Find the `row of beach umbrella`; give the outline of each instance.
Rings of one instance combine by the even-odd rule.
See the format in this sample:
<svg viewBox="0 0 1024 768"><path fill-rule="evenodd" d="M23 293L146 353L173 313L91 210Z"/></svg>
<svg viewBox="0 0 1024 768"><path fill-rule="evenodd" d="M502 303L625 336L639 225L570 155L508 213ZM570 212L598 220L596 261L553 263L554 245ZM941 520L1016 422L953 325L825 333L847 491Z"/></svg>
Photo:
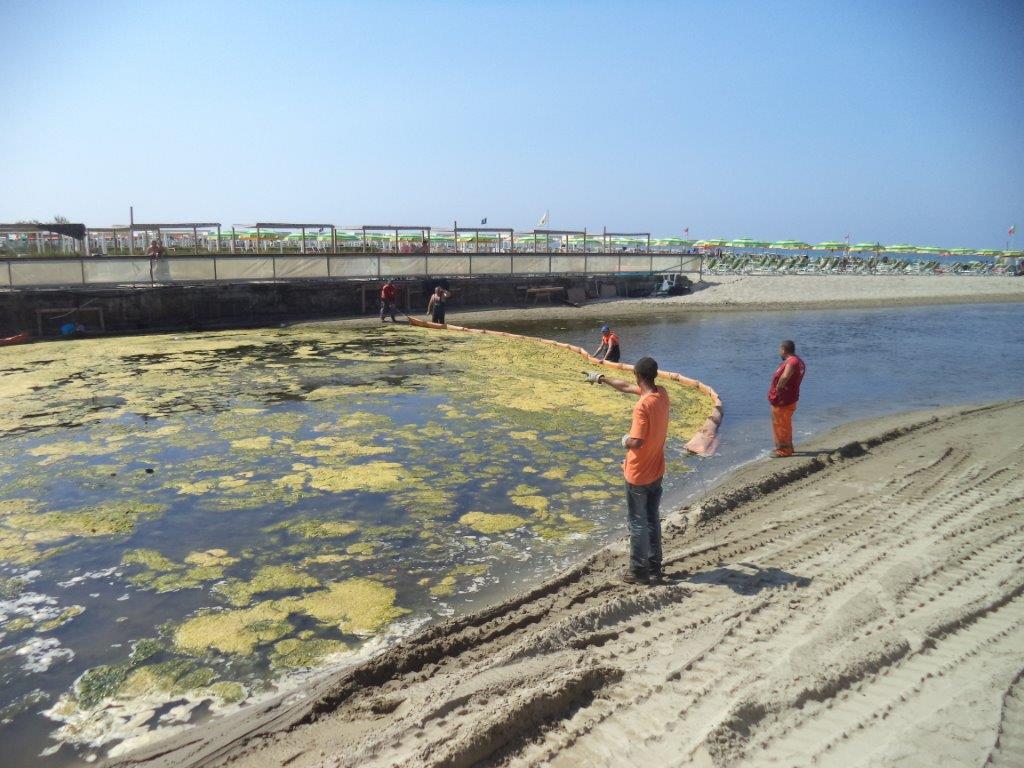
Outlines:
<svg viewBox="0 0 1024 768"><path fill-rule="evenodd" d="M868 252L881 253L925 254L940 256L967 256L1018 257L1024 256L1024 251L959 248L945 248L907 244L884 245L877 242L873 243L867 242L851 244L838 241L827 241L816 244L793 240L767 241L760 241L744 238L731 240L719 239L708 239L695 241L692 247L705 249L710 248L724 248L748 250L755 250L759 249L789 251Z"/></svg>
<svg viewBox="0 0 1024 768"><path fill-rule="evenodd" d="M1024 257L1024 251L960 248L944 248L901 243L887 245L876 242L849 243L840 241L827 241L814 244L797 240L760 241L748 238L692 240L674 237L650 238L650 245L657 248L681 248L789 251L862 252L951 256ZM339 243L356 244L364 241L379 243L395 242L395 233L336 230L335 237ZM509 234L488 232L458 234L458 242L466 244L476 243L491 244L509 241ZM303 236L300 232L261 230L258 237L263 241L300 241ZM221 240L252 240L258 235L254 229L239 230L221 231ZM608 237L607 242L617 246L628 245L647 246L647 237ZM429 239L433 243L454 243L456 239L453 232L430 231ZM423 242L424 232L401 232L396 238L402 242ZM331 232L307 232L305 236L308 241L331 242ZM602 236L588 234L585 239L586 246L595 248L605 245ZM529 232L515 234L516 243L533 243L535 235ZM567 237L569 244L577 246L584 245L584 238L581 234ZM545 236L537 235L537 243L545 242Z"/></svg>

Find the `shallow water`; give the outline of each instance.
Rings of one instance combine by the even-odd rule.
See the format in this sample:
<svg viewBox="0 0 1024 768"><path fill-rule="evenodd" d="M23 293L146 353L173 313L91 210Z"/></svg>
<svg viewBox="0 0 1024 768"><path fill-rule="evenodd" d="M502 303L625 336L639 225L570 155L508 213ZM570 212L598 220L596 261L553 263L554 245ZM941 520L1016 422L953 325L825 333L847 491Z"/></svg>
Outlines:
<svg viewBox="0 0 1024 768"><path fill-rule="evenodd" d="M1020 337L1024 321L1024 303L849 310L820 310L694 313L689 316L628 321L612 324L622 340L623 361L630 362L645 354L655 357L661 366L709 383L723 399L725 411L719 454L699 462L698 471L676 485L671 500L678 501L706 493L711 483L739 465L766 455L772 447L769 408L765 398L771 376L779 362L777 351L780 340L793 339L808 368L793 426L797 442L849 422L911 410L1024 397L1024 354ZM506 330L539 335L596 349L599 323L520 322L500 324Z"/></svg>
<svg viewBox="0 0 1024 768"><path fill-rule="evenodd" d="M115 500L154 504L119 534L116 513L73 523L112 527L113 533L83 531L69 550L1 569L0 578L36 571L8 601L31 599L7 620L32 617L0 641L0 730L10 765L35 765L57 723L42 716L86 669L127 664L126 675L154 666L160 675L135 675L132 689L151 696L151 721L169 724L232 705L207 693L219 681L240 682L256 696L266 681L305 663L326 663L339 644L368 649L428 621L463 612L534 583L623 532L618 498L617 439L628 423L628 404L608 403L581 414L563 405L551 412L507 409L509 404L576 396L579 363L533 369L541 384L535 389L516 388L501 364L462 378L461 392L443 385L451 371L470 367L456 349L428 355L399 334L381 358L380 339L257 331L221 334L212 349L193 349L186 337L156 337L142 354L126 354L117 340L95 342L121 362L83 373L62 368L63 345L39 345L37 360L7 367L2 380L14 410L0 416L5 477L0 499L46 499L42 512ZM851 420L905 410L1024 396L1024 356L1017 352L1024 307L1017 304L876 310L715 313L617 325L627 362L650 353L665 367L710 383L726 402L721 449L714 458L673 462L669 503L704 494L716 477L769 451L770 434L764 397L780 338L794 338L809 367L795 424L799 440ZM213 606L253 613L241 636L255 652L183 651L174 641L186 618ZM510 329L596 347L595 325L545 321L505 325ZM363 494L345 491L344 473L373 461L424 469L408 477L388 475L387 466L360 481L379 491ZM529 521L482 520L497 532L485 534L460 520L481 509ZM7 555L62 546L37 529ZM329 589L346 583L351 593L300 605L286 602ZM541 472L566 465L585 470L579 486ZM46 763L59 765L96 750L64 747ZM51 359L51 376L19 382L17 370L36 371ZM20 412L21 392L56 403L49 411L31 402ZM150 656L131 662L132 642L148 639ZM17 656L33 638L59 644ZM369 448L391 450L338 460L336 454ZM367 592L364 579L395 593ZM163 382L168 369L178 377L171 392ZM498 395L481 387L499 376ZM343 524L328 531L315 526L325 521ZM295 464L327 467L320 475ZM147 713L141 704L117 714ZM570 509L576 518L550 518Z"/></svg>
<svg viewBox="0 0 1024 768"><path fill-rule="evenodd" d="M346 662L404 633L542 578L608 537L619 525L610 487L618 486L619 438L633 399L581 383L585 362L561 349L493 337L387 327L367 331L309 328L104 339L23 347L0 356L0 390L11 407L0 419L0 457L5 469L0 496L0 725L9 765L32 765L43 748L59 747L50 763L73 762L156 726L181 727L210 711L228 711L304 669ZM693 431L711 409L708 398L675 385L674 423L680 436ZM688 470L681 439L673 442L669 460L678 478Z"/></svg>

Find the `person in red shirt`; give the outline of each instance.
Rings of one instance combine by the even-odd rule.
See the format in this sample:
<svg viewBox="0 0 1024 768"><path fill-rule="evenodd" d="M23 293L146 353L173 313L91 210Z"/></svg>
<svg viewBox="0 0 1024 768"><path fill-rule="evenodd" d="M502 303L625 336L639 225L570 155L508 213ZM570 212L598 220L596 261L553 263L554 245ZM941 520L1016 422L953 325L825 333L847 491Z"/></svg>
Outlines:
<svg viewBox="0 0 1024 768"><path fill-rule="evenodd" d="M396 300L397 292L393 280L389 279L384 285L381 290L380 297L380 319L383 324L385 321L385 314L389 311L393 323L397 322L396 317Z"/></svg>
<svg viewBox="0 0 1024 768"><path fill-rule="evenodd" d="M804 361L795 354L795 344L791 339L781 342L779 350L782 362L773 375L768 393L768 400L771 407L775 448L773 456L778 457L788 457L794 455L792 420L800 394L800 387L806 368Z"/></svg>
<svg viewBox="0 0 1024 768"><path fill-rule="evenodd" d="M601 344L593 356L610 362L619 362L620 356L619 337L612 331L608 325L601 326Z"/></svg>
<svg viewBox="0 0 1024 768"><path fill-rule="evenodd" d="M635 383L607 377L603 374L591 373L587 375L588 383L604 383L621 392L638 395L639 399L633 410L630 432L621 439L626 452L623 470L627 495L628 521L630 533L630 563L622 579L628 583L660 583L663 579L660 510L665 463L664 448L668 431L670 410L668 393L665 388L655 384L658 371L657 361L649 357L643 357L633 367Z"/></svg>

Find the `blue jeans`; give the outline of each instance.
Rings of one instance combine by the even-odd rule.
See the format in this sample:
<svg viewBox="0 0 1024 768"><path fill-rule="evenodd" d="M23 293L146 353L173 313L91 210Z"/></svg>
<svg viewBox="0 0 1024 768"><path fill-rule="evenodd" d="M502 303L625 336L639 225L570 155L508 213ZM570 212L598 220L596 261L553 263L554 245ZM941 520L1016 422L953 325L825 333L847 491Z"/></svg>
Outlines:
<svg viewBox="0 0 1024 768"><path fill-rule="evenodd" d="M662 564L661 528L659 510L662 493L662 478L646 485L634 485L626 483L628 513L628 522L630 533L630 570L635 573L642 574L661 571Z"/></svg>

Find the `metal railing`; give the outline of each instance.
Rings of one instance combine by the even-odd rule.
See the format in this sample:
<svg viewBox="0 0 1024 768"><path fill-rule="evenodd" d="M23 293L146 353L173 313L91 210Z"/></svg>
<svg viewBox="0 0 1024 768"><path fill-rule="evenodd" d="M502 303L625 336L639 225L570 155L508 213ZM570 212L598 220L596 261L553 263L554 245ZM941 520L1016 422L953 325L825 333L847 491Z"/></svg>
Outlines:
<svg viewBox="0 0 1024 768"><path fill-rule="evenodd" d="M95 286L133 286L222 282L348 280L370 280L390 278L535 276L539 275L564 276L647 274L673 272L701 274L703 256L690 254L652 253L435 253L404 254L364 252L351 254L277 254L170 256L151 262L147 257L64 257L0 259L0 289L20 289Z"/></svg>

